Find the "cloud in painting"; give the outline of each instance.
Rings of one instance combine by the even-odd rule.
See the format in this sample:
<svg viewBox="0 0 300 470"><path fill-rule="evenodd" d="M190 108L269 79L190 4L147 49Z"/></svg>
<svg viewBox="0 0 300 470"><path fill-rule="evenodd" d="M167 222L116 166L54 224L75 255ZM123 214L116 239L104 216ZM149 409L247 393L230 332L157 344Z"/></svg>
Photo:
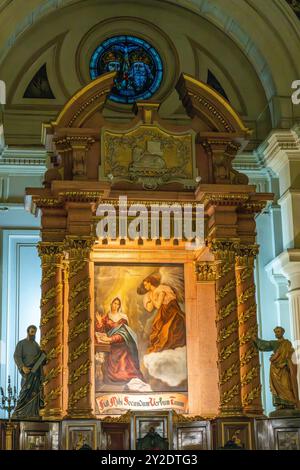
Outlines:
<svg viewBox="0 0 300 470"><path fill-rule="evenodd" d="M186 350L186 346L172 350L167 350L160 352L155 352L145 355L143 359L145 367L147 368L150 375L155 378L160 380L168 385L172 387L176 387L183 381L187 378Z"/></svg>

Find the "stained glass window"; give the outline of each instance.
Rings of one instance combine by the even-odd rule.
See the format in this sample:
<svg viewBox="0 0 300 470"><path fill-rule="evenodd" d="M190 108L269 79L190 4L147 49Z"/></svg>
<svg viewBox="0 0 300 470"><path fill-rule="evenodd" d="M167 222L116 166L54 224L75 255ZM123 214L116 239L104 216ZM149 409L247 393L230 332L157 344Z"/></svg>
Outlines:
<svg viewBox="0 0 300 470"><path fill-rule="evenodd" d="M145 100L151 98L161 85L163 74L163 68L162 61L158 53L153 46L144 40L134 36L125 35L123 36L116 36L108 39L98 46L92 55L90 62L90 75L93 80L102 74L111 71L116 71L117 75L109 98L116 102L127 104L133 103L139 100Z"/></svg>

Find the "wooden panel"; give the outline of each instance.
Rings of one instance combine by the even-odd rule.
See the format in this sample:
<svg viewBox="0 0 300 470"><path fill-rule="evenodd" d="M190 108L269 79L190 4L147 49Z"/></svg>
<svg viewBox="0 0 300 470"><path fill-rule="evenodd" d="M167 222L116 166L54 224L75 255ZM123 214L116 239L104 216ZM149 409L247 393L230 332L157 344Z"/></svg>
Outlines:
<svg viewBox="0 0 300 470"><path fill-rule="evenodd" d="M109 423L102 423L102 444L105 450L129 450L129 442L130 428L129 424Z"/></svg>
<svg viewBox="0 0 300 470"><path fill-rule="evenodd" d="M175 449L187 451L188 450L207 450L211 449L210 428L210 422L193 422L195 423L177 424L174 428L174 447Z"/></svg>

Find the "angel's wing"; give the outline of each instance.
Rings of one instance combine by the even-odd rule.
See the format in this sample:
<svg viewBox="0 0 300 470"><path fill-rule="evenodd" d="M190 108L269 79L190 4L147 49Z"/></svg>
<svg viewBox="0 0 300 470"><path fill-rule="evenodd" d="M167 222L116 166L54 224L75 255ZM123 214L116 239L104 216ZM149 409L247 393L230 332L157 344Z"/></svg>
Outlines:
<svg viewBox="0 0 300 470"><path fill-rule="evenodd" d="M160 280L161 284L165 284L169 286L173 289L176 294L179 303L184 303L184 282L183 271L181 267L160 267L159 271L161 278Z"/></svg>

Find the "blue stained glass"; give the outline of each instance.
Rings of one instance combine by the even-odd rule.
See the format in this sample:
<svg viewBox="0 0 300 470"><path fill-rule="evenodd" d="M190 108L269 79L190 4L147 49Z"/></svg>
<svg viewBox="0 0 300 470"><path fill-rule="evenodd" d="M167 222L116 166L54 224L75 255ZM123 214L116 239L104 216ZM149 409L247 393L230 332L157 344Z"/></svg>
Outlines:
<svg viewBox="0 0 300 470"><path fill-rule="evenodd" d="M116 36L108 39L98 46L92 55L90 62L90 75L93 80L102 74L112 71L116 71L117 73L109 98L116 102L127 104L133 103L139 100L143 100L151 98L161 85L163 74L163 67L161 58L155 48L144 40L134 36L125 35L123 36Z"/></svg>

